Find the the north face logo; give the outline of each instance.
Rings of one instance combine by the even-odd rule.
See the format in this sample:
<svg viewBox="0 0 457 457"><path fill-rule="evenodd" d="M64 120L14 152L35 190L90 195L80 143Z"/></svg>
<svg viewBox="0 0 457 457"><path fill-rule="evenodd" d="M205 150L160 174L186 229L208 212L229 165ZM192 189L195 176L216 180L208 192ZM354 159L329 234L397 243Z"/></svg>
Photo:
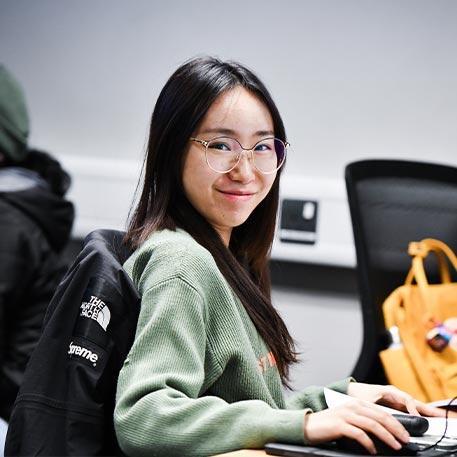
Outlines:
<svg viewBox="0 0 457 457"><path fill-rule="evenodd" d="M69 346L68 354L70 355L74 355L79 356L86 359L93 363L95 367L99 357L97 354L88 349L78 345L72 343L74 342L72 341Z"/></svg>
<svg viewBox="0 0 457 457"><path fill-rule="evenodd" d="M98 322L102 328L106 331L108 325L110 321L111 315L110 311L106 304L100 299L97 296L91 295L89 301L83 301L80 308L81 310L80 315L84 317L92 319Z"/></svg>

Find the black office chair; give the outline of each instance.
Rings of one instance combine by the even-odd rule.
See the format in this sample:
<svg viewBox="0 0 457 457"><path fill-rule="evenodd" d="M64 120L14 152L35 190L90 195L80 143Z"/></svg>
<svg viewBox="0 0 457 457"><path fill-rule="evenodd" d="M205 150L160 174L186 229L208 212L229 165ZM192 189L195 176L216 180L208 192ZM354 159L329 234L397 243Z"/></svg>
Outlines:
<svg viewBox="0 0 457 457"><path fill-rule="evenodd" d="M113 415L117 377L133 341L140 307L140 295L122 266L131 253L122 242L124 232L112 230L97 230L87 236L83 248L57 289L48 307L43 326L43 333L29 361L10 420L5 449L5 456L17 456L122 455L116 440L113 423Z"/></svg>
<svg viewBox="0 0 457 457"><path fill-rule="evenodd" d="M457 252L457 168L435 164L395 160L366 160L352 163L346 166L345 174L346 184L353 229L357 261L357 274L363 321L363 342L360 355L352 374L359 382L386 383L386 378L378 355L380 351L388 346L389 338L384 326L382 311L382 303L391 291L403 283L410 265L410 258L407 253L408 242L430 237L442 240ZM426 268L431 272L432 279L437 276L436 264L432 261Z"/></svg>

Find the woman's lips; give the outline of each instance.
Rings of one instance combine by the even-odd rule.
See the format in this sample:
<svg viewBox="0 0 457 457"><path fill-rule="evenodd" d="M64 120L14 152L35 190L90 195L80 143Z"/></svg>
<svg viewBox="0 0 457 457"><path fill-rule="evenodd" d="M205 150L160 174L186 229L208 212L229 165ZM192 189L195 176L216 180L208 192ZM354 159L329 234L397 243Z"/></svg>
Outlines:
<svg viewBox="0 0 457 457"><path fill-rule="evenodd" d="M254 192L244 192L238 191L222 190L218 190L225 198L231 201L245 201L250 199L254 194Z"/></svg>

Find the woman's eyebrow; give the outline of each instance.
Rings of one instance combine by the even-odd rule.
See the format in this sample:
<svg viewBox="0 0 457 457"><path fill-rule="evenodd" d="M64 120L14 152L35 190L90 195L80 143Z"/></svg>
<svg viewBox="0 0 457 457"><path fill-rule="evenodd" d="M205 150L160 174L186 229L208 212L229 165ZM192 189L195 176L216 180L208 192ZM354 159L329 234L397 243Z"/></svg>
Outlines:
<svg viewBox="0 0 457 457"><path fill-rule="evenodd" d="M201 134L218 134L232 136L236 136L237 134L236 130L223 128L215 127L217 128L208 128L198 133ZM269 136L274 136L274 132L271 130L259 130L252 135L255 136L262 137Z"/></svg>
<svg viewBox="0 0 457 457"><path fill-rule="evenodd" d="M234 130L230 129L215 127L217 128L209 128L204 130L199 133L202 134L215 134L230 135L232 136L236 134L236 133Z"/></svg>
<svg viewBox="0 0 457 457"><path fill-rule="evenodd" d="M257 136L262 137L270 136L274 136L274 131L270 130L260 130L262 131L258 131L254 134Z"/></svg>

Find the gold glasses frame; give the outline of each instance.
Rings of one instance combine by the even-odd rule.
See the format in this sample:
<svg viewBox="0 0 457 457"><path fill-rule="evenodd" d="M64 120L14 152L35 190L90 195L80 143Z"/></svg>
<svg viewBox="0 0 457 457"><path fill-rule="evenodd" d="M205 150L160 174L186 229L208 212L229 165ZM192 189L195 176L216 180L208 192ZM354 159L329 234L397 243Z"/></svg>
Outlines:
<svg viewBox="0 0 457 457"><path fill-rule="evenodd" d="M255 143L252 148L244 148L238 140L232 137L224 136L219 136L209 140L205 140L194 137L190 137L189 140L200 144L205 147L205 159L207 164L209 168L218 173L224 174L229 172L233 170L239 163L241 159L243 152L250 153L251 162L258 171L263 174L267 175L272 174L276 172L281 168L285 161L290 143L275 137L270 137L264 138ZM233 140L239 145L241 149L236 160L235 164L229 169L225 171L221 171L214 168L210 165L208 158L208 145L214 141L222 138ZM254 155L254 150L258 144L267 140L276 140L281 142L284 146L284 156L280 164L272 171L266 172L262 170L257 167Z"/></svg>

